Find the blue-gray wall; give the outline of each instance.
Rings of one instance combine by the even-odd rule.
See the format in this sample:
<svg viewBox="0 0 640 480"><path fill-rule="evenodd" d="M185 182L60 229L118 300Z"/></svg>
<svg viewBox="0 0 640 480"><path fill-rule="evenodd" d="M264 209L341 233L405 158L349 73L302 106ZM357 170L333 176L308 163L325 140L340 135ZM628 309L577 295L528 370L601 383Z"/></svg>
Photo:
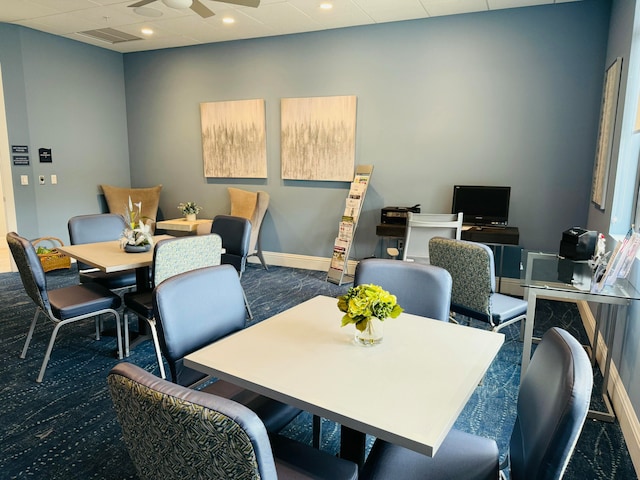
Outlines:
<svg viewBox="0 0 640 480"><path fill-rule="evenodd" d="M228 211L227 185L266 190L272 195L263 238L263 248L270 251L329 257L349 185L342 183L281 181L280 176L280 98L355 94L358 100L356 162L375 166L357 236L355 258L372 254L376 247L375 225L379 219L379 209L384 206L421 204L424 212L449 212L453 184L495 184L512 186L510 223L519 227L524 247L557 250L563 229L586 224L609 21L609 2L588 1L445 17L252 40L128 54L124 58L132 179L135 184L165 183L161 203L166 214L175 215L177 202L191 200L203 204L205 217ZM199 102L262 98L266 100L268 179L251 181L203 178Z"/></svg>
<svg viewBox="0 0 640 480"><path fill-rule="evenodd" d="M9 140L10 145L29 145L30 166L12 166L14 191L19 232L29 238L44 236L55 236L68 243L66 223L70 216L99 211L100 203L98 183L129 185L130 179L126 116L123 59L121 54L12 25L0 24L0 62L2 68ZM52 148L53 163L39 163L38 148ZM20 185L20 175L29 175L29 186ZM38 175L46 175L46 185L40 186L37 181ZM58 175L58 185L50 185L50 174Z"/></svg>

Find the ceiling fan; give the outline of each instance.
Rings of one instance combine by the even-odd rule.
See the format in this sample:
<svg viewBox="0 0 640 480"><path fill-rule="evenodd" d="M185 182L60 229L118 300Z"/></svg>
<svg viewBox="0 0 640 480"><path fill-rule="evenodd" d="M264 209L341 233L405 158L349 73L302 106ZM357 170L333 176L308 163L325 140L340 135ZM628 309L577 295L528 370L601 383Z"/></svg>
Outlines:
<svg viewBox="0 0 640 480"><path fill-rule="evenodd" d="M202 17L207 18L216 14L208 8L199 0L142 0L128 6L132 8L142 7L147 5L156 1L160 1L168 7L176 9L182 9L189 8ZM260 0L217 0L223 3L252 7L258 7L260 3Z"/></svg>

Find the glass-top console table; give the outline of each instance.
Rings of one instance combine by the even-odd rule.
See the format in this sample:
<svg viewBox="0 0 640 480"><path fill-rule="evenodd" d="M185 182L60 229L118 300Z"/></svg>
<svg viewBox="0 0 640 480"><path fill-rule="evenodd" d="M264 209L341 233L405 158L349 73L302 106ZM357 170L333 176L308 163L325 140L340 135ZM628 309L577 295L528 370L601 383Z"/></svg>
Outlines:
<svg viewBox="0 0 640 480"><path fill-rule="evenodd" d="M601 291L595 291L592 287L592 271L586 261L576 261L563 258L558 255L531 251L523 251L521 283L525 290L525 298L528 302L527 317L525 324L521 376L521 380L530 363L537 297L541 296L553 299L571 301L581 300L598 303L594 336L592 344L592 365L596 363L596 350L601 321L603 317L602 306L607 305L606 332L603 336L607 349L603 377L603 397L607 412L590 411L589 417L612 422L615 418L607 390L617 315L619 306L627 307L631 301L640 299L640 293L625 279L618 279L611 285L604 286Z"/></svg>

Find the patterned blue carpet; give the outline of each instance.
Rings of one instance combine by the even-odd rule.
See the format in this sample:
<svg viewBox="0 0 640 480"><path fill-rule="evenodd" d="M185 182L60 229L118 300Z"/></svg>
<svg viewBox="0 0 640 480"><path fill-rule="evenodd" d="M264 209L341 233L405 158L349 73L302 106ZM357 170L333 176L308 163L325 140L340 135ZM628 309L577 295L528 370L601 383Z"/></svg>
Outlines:
<svg viewBox="0 0 640 480"><path fill-rule="evenodd" d="M52 329L51 324L39 323L26 359L18 358L35 306L24 292L18 274L0 274L0 373L2 380L0 392L0 478L67 479L136 479L135 471L126 451L107 390L105 378L108 372L118 361L115 355L115 339L108 336L97 342L93 337L94 327L91 321L63 327L60 332L43 382L40 386L35 380ZM504 456L514 419L522 344L518 340L518 325L505 329L507 339L496 360L456 423L457 428L480 435L495 438ZM319 294L336 296L344 292L348 286L338 286L325 281L326 273L270 266L269 272L252 266L241 278L257 322ZM617 421L612 424L588 420L564 478L569 479L637 479ZM538 306L536 332L538 336L551 326L562 326L586 344L576 305L542 300ZM134 349L128 360L150 371L158 373L151 342L145 342ZM302 414L281 433L301 441L311 443L311 416ZM340 430L333 422L323 421L322 449L337 453ZM78 280L74 270L47 273L50 288L73 284ZM486 328L485 324L473 324L478 328Z"/></svg>

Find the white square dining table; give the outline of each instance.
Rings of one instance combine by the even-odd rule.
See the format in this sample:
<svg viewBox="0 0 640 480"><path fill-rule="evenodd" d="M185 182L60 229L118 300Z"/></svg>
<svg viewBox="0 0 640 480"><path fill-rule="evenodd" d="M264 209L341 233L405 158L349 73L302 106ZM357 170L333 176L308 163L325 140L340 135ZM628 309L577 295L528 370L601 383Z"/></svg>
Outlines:
<svg viewBox="0 0 640 480"><path fill-rule="evenodd" d="M185 357L185 365L336 422L344 426L403 446L429 456L434 456L450 429L481 380L504 342L504 334L444 322L404 313L397 318L384 320L384 342L374 347L359 346L353 341L355 328L352 324L341 328L342 313L337 309L337 299L319 295L294 307L209 345Z"/></svg>

